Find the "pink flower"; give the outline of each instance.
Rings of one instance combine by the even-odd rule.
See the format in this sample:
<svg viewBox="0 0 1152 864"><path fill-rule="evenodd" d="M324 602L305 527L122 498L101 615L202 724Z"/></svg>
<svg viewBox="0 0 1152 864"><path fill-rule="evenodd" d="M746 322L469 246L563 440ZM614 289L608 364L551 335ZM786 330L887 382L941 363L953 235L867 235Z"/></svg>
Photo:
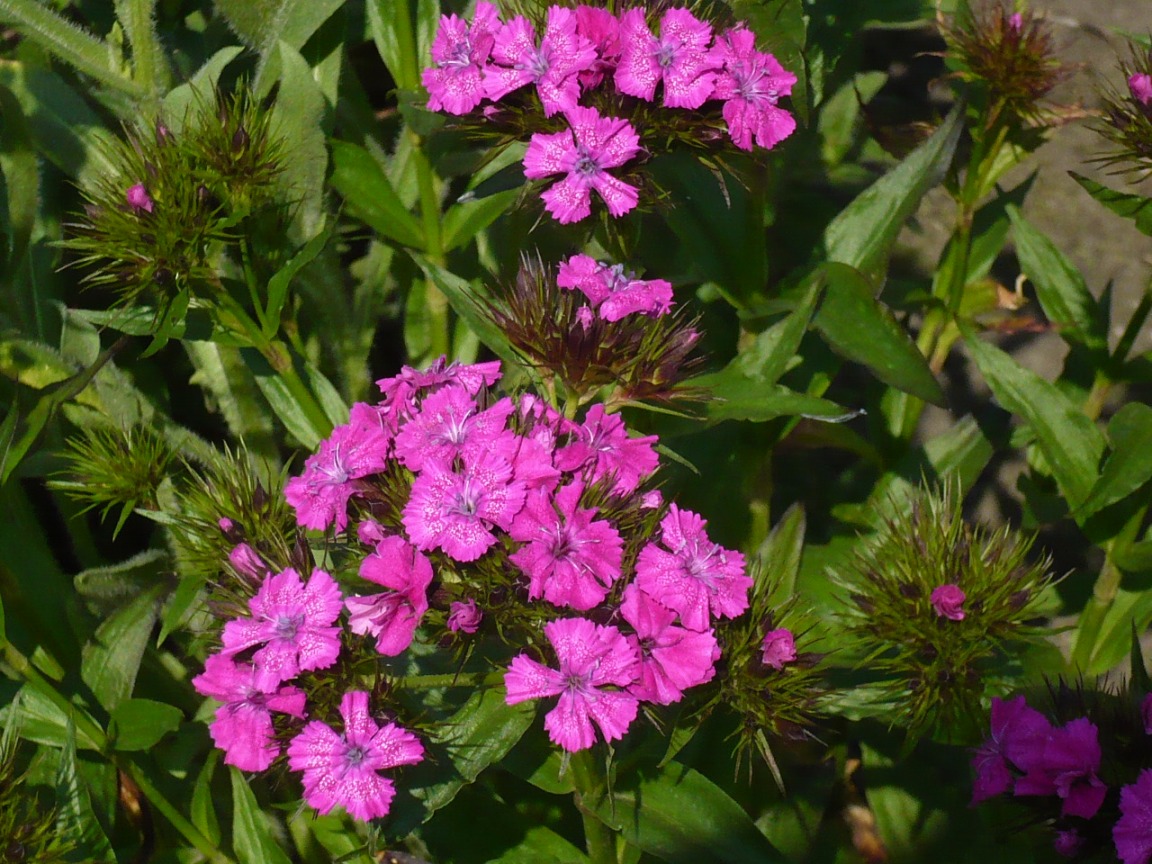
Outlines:
<svg viewBox="0 0 1152 864"><path fill-rule="evenodd" d="M433 392L446 384L460 384L470 396L475 396L486 386L493 386L501 378L500 361L493 361L470 365L464 365L449 361L442 355L425 370L418 370L405 365L396 376L375 381L384 396L383 406L390 414L407 419L418 409L418 397Z"/></svg>
<svg viewBox="0 0 1152 864"><path fill-rule="evenodd" d="M1027 705L1025 697L1019 696L1009 702L993 697L991 708L991 737L977 749L971 763L976 773L972 801L973 805L1011 790L1015 779L1014 770L1024 772L1041 762L1047 738L1052 728L1048 720L1041 714Z"/></svg>
<svg viewBox="0 0 1152 864"><path fill-rule="evenodd" d="M304 799L321 814L328 814L335 806L342 806L353 818L362 821L383 817L388 813L395 791L391 780L380 775L381 770L421 762L424 748L414 734L392 723L379 726L368 712L368 692L352 691L343 695L340 711L345 724L342 735L321 721L312 721L288 744L289 768L303 772Z"/></svg>
<svg viewBox="0 0 1152 864"><path fill-rule="evenodd" d="M573 10L559 6L552 6L548 9L545 35L537 48L534 27L527 19L518 16L500 29L496 35L492 56L493 64L484 70L485 93L494 101L515 90L530 83L536 84L546 117L577 107L580 91L578 73L591 68L598 57L593 43L577 33L577 18Z"/></svg>
<svg viewBox="0 0 1152 864"><path fill-rule="evenodd" d="M252 658L259 670L258 685L266 690L278 683L292 678L301 671L325 668L335 662L340 650L339 626L332 626L342 607L341 591L334 581L324 570L314 570L305 585L296 570L290 568L268 578L248 605L253 617L232 620L225 625L222 638L224 654L230 657L259 645Z"/></svg>
<svg viewBox="0 0 1152 864"><path fill-rule="evenodd" d="M637 7L627 10L620 18L620 34L621 54L615 73L616 87L622 92L652 102L658 82L664 81L663 104L667 107L698 109L712 94L717 63L709 51L712 35L711 26L683 8L668 9L661 19L659 40L648 29L644 8Z"/></svg>
<svg viewBox="0 0 1152 864"><path fill-rule="evenodd" d="M152 213L154 209L154 203L149 195L145 186L141 183L137 183L127 189L125 196L126 202L131 209L137 212L142 212Z"/></svg>
<svg viewBox="0 0 1152 864"><path fill-rule="evenodd" d="M597 53L597 60L587 69L579 73L579 82L586 91L598 86L606 73L614 71L618 62L621 50L619 40L619 20L605 8L584 5L576 6L577 33L592 42Z"/></svg>
<svg viewBox="0 0 1152 864"><path fill-rule="evenodd" d="M524 174L529 179L538 179L557 174L566 175L542 194L546 210L563 224L579 221L591 214L591 191L595 190L604 201L611 215L618 217L634 208L638 200L637 189L609 174L607 169L621 166L640 153L639 139L631 124L621 118L601 118L596 108L575 107L564 112L572 129L552 134L536 133L532 135L524 160Z"/></svg>
<svg viewBox="0 0 1152 864"><path fill-rule="evenodd" d="M250 664L236 664L226 655L216 654L206 659L204 672L193 679L192 684L198 693L222 702L210 727L210 734L217 747L225 752L224 762L245 771L262 771L268 768L280 753L281 747L274 740L271 712L285 713L298 718L304 717L306 697L302 690L289 685L264 688L257 684L258 669Z"/></svg>
<svg viewBox="0 0 1152 864"><path fill-rule="evenodd" d="M514 409L513 403L506 397L482 412L476 402L463 386L453 384L443 387L425 398L418 413L401 428L395 439L395 452L402 463L412 471L420 471L428 460L434 460L449 464L456 455L477 453L490 447L505 429L507 419Z"/></svg>
<svg viewBox="0 0 1152 864"><path fill-rule="evenodd" d="M1014 791L1016 795L1056 795L1064 800L1062 815L1090 819L1100 809L1108 789L1097 775L1101 759L1097 727L1086 718L1079 718L1050 731L1045 742L1041 759L1027 768L1027 773L1017 781Z"/></svg>
<svg viewBox="0 0 1152 864"><path fill-rule="evenodd" d="M514 479L512 465L495 453L485 453L471 457L464 457L459 468L436 462L429 463L413 483L410 500L403 510L402 520L411 542L420 550L441 549L458 562L474 561L496 542L492 527L508 530L524 502L525 483Z"/></svg>
<svg viewBox="0 0 1152 864"><path fill-rule="evenodd" d="M798 77L784 69L772 55L755 50L755 36L743 26L724 32L712 54L722 69L716 76L713 98L725 101L722 113L733 142L741 149L751 150L753 139L758 146L769 149L795 131L796 123L791 114L776 106L780 97L789 95Z"/></svg>
<svg viewBox="0 0 1152 864"><path fill-rule="evenodd" d="M1137 73L1130 76L1127 81L1130 93L1135 100L1145 107L1152 105L1152 75L1144 73Z"/></svg>
<svg viewBox="0 0 1152 864"><path fill-rule="evenodd" d="M1121 815L1113 829L1113 837L1118 857L1123 864L1147 864L1152 858L1152 769L1144 769L1134 783L1123 787L1120 792L1119 808Z"/></svg>
<svg viewBox="0 0 1152 864"><path fill-rule="evenodd" d="M628 494L635 490L642 480L654 472L659 465L659 458L652 445L658 440L657 436L629 437L623 420L617 415L606 413L602 404L597 403L589 410L583 423L576 430L576 439L556 452L555 465L562 471L586 470L592 483L606 477L615 477L614 491L618 494Z"/></svg>
<svg viewBox="0 0 1152 864"><path fill-rule="evenodd" d="M762 641L762 662L767 666L778 671L782 670L786 664L794 662L797 658L794 636L789 629L779 628L767 632Z"/></svg>
<svg viewBox="0 0 1152 864"><path fill-rule="evenodd" d="M584 487L582 483L575 482L557 491L554 496L542 490L531 493L511 527L510 537L526 544L508 557L529 577L529 599L542 597L552 604L585 611L599 604L620 574L623 544L619 534L608 521L593 519L597 510L577 506Z"/></svg>
<svg viewBox="0 0 1152 864"><path fill-rule="evenodd" d="M1023 28L1023 17L1022 13L1017 12L1009 15L1007 21L1009 31L1014 35L1020 36Z"/></svg>
<svg viewBox="0 0 1152 864"><path fill-rule="evenodd" d="M427 108L431 111L443 110L453 115L463 115L478 106L484 97L483 71L487 63L495 41L495 34L500 25L496 8L492 3L479 0L471 26L456 15L441 16L440 27L430 49L434 66L422 71L422 82L429 93Z"/></svg>
<svg viewBox="0 0 1152 864"><path fill-rule="evenodd" d="M257 552L247 543L242 542L236 545L229 553L229 563L238 574L246 578L254 586L259 586L270 572L270 568Z"/></svg>
<svg viewBox="0 0 1152 864"><path fill-rule="evenodd" d="M412 643L415 631L428 607L427 590L433 578L432 568L428 559L397 535L381 539L373 553L363 560L359 572L360 577L385 587L388 591L366 596L355 595L346 599L345 605L349 612L349 626L352 632L361 635L369 634L377 637L376 648L384 656L398 656Z"/></svg>
<svg viewBox="0 0 1152 864"><path fill-rule="evenodd" d="M712 616L734 618L748 608L748 593L753 580L744 574L744 558L741 553L728 550L710 541L704 530L706 522L696 514L672 504L661 523L663 548L651 542L641 550L636 565L636 584L653 598L680 614L684 627L701 632L709 629Z"/></svg>
<svg viewBox="0 0 1152 864"><path fill-rule="evenodd" d="M635 718L638 705L636 696L610 687L623 688L632 684L638 672L639 658L636 649L615 627L598 625L582 618L552 620L544 625L544 631L557 656L559 671L545 666L523 654L514 657L505 676L506 703L511 705L531 699L559 696L558 704L545 716L545 727L552 741L570 753L591 747L595 740L594 721L607 741L620 739Z"/></svg>
<svg viewBox="0 0 1152 864"><path fill-rule="evenodd" d="M956 621L964 620L965 616L962 606L966 599L966 594L956 585L949 583L937 587L930 593L930 602L937 616Z"/></svg>
<svg viewBox="0 0 1152 864"><path fill-rule="evenodd" d="M456 601L450 604L447 626L450 631L461 632L471 635L477 632L483 619L483 614L479 609L474 599L470 598L465 601Z"/></svg>
<svg viewBox="0 0 1152 864"><path fill-rule="evenodd" d="M383 471L386 463L391 438L383 428L379 412L367 404L357 403L352 408L349 423L335 428L329 438L321 442L318 452L306 459L304 473L288 481L285 490L286 501L296 509L298 523L304 527L323 531L333 524L338 532L347 526L347 502L357 491L355 480Z"/></svg>
<svg viewBox="0 0 1152 864"><path fill-rule="evenodd" d="M721 656L713 631L697 632L672 625L676 614L651 598L633 584L623 591L620 614L635 630L635 638L640 657L639 678L627 690L639 699L665 705L679 701L687 689L710 681L715 675L714 663Z"/></svg>
<svg viewBox="0 0 1152 864"><path fill-rule="evenodd" d="M583 292L604 321L617 321L631 313L641 313L654 318L669 313L672 305L672 286L665 280L638 280L632 272L626 271L623 265L609 265L582 254L573 256L560 263L556 284L561 288L578 289Z"/></svg>

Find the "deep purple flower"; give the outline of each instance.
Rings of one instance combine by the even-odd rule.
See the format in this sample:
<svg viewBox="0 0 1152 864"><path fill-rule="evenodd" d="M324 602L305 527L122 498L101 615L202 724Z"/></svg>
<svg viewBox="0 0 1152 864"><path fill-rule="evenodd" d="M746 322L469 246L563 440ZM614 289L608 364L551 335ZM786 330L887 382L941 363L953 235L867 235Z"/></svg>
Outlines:
<svg viewBox="0 0 1152 864"><path fill-rule="evenodd" d="M525 484L513 478L513 468L506 460L493 452L462 458L459 468L436 462L429 463L413 483L410 499L403 511L402 520L411 542L420 550L441 549L460 563L474 561L496 542L492 527L508 530L524 502Z"/></svg>
<svg viewBox="0 0 1152 864"><path fill-rule="evenodd" d="M535 82L546 117L576 107L580 94L579 73L592 68L598 56L593 43L577 33L577 17L573 10L557 5L548 8L545 35L538 46L533 25L521 15L499 28L491 54L493 63L484 72L485 95L495 101L512 91Z"/></svg>
<svg viewBox="0 0 1152 864"><path fill-rule="evenodd" d="M649 101L653 99L657 85L662 81L664 86L663 104L668 107L697 109L712 95L717 63L709 51L712 35L711 26L683 8L671 8L661 17L659 38L654 37L648 27L644 9L637 6L624 12L620 20L620 36L621 54L615 73L615 84L620 91Z"/></svg>
<svg viewBox="0 0 1152 864"><path fill-rule="evenodd" d="M1014 783L1013 769L1024 773L1041 763L1046 742L1052 728L1045 716L1028 706L1024 696L1007 701L994 697L991 706L991 737L975 751L972 764L976 774L972 800L973 805L1011 790Z"/></svg>
<svg viewBox="0 0 1152 864"><path fill-rule="evenodd" d="M478 106L484 97L483 72L494 44L496 32L500 26L497 9L493 4L480 0L471 24L455 15L442 16L439 29L431 47L431 56L435 65L422 71L422 82L429 93L427 108L431 111L442 110L455 115L463 115Z"/></svg>
<svg viewBox="0 0 1152 864"><path fill-rule="evenodd" d="M556 653L559 670L547 667L523 654L514 657L505 676L506 702L511 705L531 699L559 696L558 704L545 716L545 727L552 741L570 753L591 747L595 741L594 721L607 741L620 739L635 718L638 705L636 697L621 690L604 688L624 688L632 684L638 673L639 659L636 649L615 627L598 625L583 618L552 620L544 625L544 632Z"/></svg>
<svg viewBox="0 0 1152 864"><path fill-rule="evenodd" d="M1137 73L1130 76L1127 81L1130 93L1135 100L1145 107L1152 105L1152 75L1144 73Z"/></svg>
<svg viewBox="0 0 1152 864"><path fill-rule="evenodd" d="M791 631L785 628L778 628L767 632L764 637L761 645L763 664L779 672L789 663L794 662L797 658L794 636Z"/></svg>
<svg viewBox="0 0 1152 864"><path fill-rule="evenodd" d="M640 313L652 317L658 317L668 313L672 305L672 285L663 279L639 280L621 264L611 265L597 261L589 256L580 254L561 262L557 277L557 285L562 288L579 289L589 300L601 319L612 322L617 321L629 314Z"/></svg>
<svg viewBox="0 0 1152 864"><path fill-rule="evenodd" d="M304 527L323 531L334 524L337 531L343 531L347 524L347 502L358 491L356 480L382 471L386 464L391 438L383 427L379 412L363 402L352 406L349 423L336 427L328 438L321 442L318 451L306 460L303 473L289 480L285 489L285 498L296 511L298 523Z"/></svg>
<svg viewBox="0 0 1152 864"><path fill-rule="evenodd" d="M289 680L301 671L326 668L335 662L340 650L339 627L333 626L343 606L340 588L326 572L315 569L305 585L296 570L290 568L268 578L249 604L251 617L232 620L225 624L222 639L225 654L231 657L256 646L261 646L252 657L258 669L258 686L267 690L282 681Z"/></svg>
<svg viewBox="0 0 1152 864"><path fill-rule="evenodd" d="M1144 769L1135 782L1121 789L1119 807L1121 814L1113 829L1113 837L1118 857L1123 864L1147 864L1152 858L1152 769Z"/></svg>
<svg viewBox="0 0 1152 864"><path fill-rule="evenodd" d="M412 471L420 471L428 460L434 460L447 464L457 455L474 454L489 448L505 428L507 419L514 409L513 403L506 397L487 409L481 411L475 399L461 385L448 385L427 396L423 401L417 414L400 429L395 440L395 453L402 463Z"/></svg>
<svg viewBox="0 0 1152 864"><path fill-rule="evenodd" d="M477 632L483 620L483 614L472 597L464 601L455 601L451 603L447 623L448 630L455 632L462 632L470 635Z"/></svg>
<svg viewBox="0 0 1152 864"><path fill-rule="evenodd" d="M554 495L542 490L529 494L509 533L512 538L526 544L508 557L529 577L529 599L542 598L555 605L585 611L599 604L620 574L623 550L623 543L617 530L606 520L594 520L596 509L578 507L584 484L576 482L559 489Z"/></svg>
<svg viewBox="0 0 1152 864"><path fill-rule="evenodd" d="M618 415L606 413L602 404L598 403L590 408L583 423L576 429L574 440L557 451L555 461L556 467L563 471L587 470L589 481L595 482L607 477L615 477L614 491L618 494L628 494L635 490L642 480L652 474L658 466L659 458L652 446L658 441L657 436L629 437L624 422Z"/></svg>
<svg viewBox="0 0 1152 864"><path fill-rule="evenodd" d="M1016 782L1014 793L1018 795L1056 795L1063 800L1062 815L1089 819L1097 813L1108 790L1096 773L1100 766L1101 756L1097 726L1085 718L1078 718L1061 727L1052 729L1047 737L1040 762L1028 767L1027 773Z"/></svg>
<svg viewBox="0 0 1152 864"><path fill-rule="evenodd" d="M386 816L395 793L393 782L378 773L385 769L417 763L423 759L423 747L414 734L392 723L379 726L368 712L369 693L351 690L342 697L340 711L344 724L342 735L321 721L312 721L288 744L289 768L303 772L304 799L321 814L328 814L335 806L342 806L355 819L365 821Z"/></svg>
<svg viewBox="0 0 1152 864"><path fill-rule="evenodd" d="M611 215L618 217L634 208L638 200L637 189L609 174L607 169L621 166L640 153L639 138L629 122L619 118L601 118L596 108L575 107L564 112L571 129L553 134L533 133L524 160L524 174L529 179L538 179L558 174L566 175L542 194L546 210L563 224L579 221L591 214L591 191L595 190L604 201Z"/></svg>
<svg viewBox="0 0 1152 864"><path fill-rule="evenodd" d="M137 212L143 212L152 213L154 209L154 203L145 186L140 182L128 188L125 194L126 202L131 209Z"/></svg>
<svg viewBox="0 0 1152 864"><path fill-rule="evenodd" d="M238 664L222 653L207 657L203 673L192 679L192 684L198 693L222 702L210 727L210 734L217 747L225 752L224 762L245 771L263 771L269 767L282 750L274 740L271 712L285 713L303 719L306 699L304 692L293 686L283 685L264 688L257 684L258 669L250 664Z"/></svg>
<svg viewBox="0 0 1152 864"><path fill-rule="evenodd" d="M742 26L724 32L713 51L715 61L723 68L716 74L713 98L725 101L722 111L732 142L742 149L751 151L753 142L767 150L794 132L797 124L791 114L777 105L779 98L789 95L798 77L783 68L773 56L756 50L754 34Z"/></svg>
<svg viewBox="0 0 1152 864"><path fill-rule="evenodd" d="M679 614L684 627L701 632L710 629L711 616L733 618L748 609L748 593L753 580L744 574L744 558L741 553L725 549L709 540L704 530L706 523L699 515L672 505L661 523L663 548L651 542L641 549L636 566L636 584L653 598Z"/></svg>
<svg viewBox="0 0 1152 864"><path fill-rule="evenodd" d="M410 645L422 617L428 608L427 591L434 575L428 559L399 536L391 536L379 541L374 552L362 561L359 572L360 577L390 590L372 595L348 597L344 604L349 612L349 626L352 632L361 635L369 634L377 637L376 648L384 656L397 656Z"/></svg>
<svg viewBox="0 0 1152 864"><path fill-rule="evenodd" d="M621 616L633 627L640 660L638 680L627 689L639 699L665 705L679 701L687 689L710 681L715 675L714 664L721 654L712 631L697 632L673 625L676 613L654 600L633 584L624 590L620 607Z"/></svg>
<svg viewBox="0 0 1152 864"><path fill-rule="evenodd" d="M937 587L930 593L930 602L937 616L956 621L964 620L965 616L962 606L966 599L966 594L956 585L949 583Z"/></svg>

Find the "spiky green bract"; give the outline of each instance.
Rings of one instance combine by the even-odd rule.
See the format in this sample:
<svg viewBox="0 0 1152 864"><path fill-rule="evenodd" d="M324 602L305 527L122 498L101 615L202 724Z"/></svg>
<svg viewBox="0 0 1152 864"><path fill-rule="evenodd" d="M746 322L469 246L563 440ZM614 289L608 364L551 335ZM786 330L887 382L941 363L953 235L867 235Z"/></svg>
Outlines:
<svg viewBox="0 0 1152 864"><path fill-rule="evenodd" d="M157 495L161 483L172 473L170 469L175 453L161 434L150 426L142 425L125 428L110 425L85 427L67 441L67 449L62 455L67 467L48 485L85 504L83 511L99 508L102 520L118 506L120 511L114 533L118 533L131 513L137 508L157 509Z"/></svg>
<svg viewBox="0 0 1152 864"><path fill-rule="evenodd" d="M634 313L612 323L595 316L580 292L563 290L556 285L556 273L540 261L524 256L515 282L508 286L485 313L500 328L526 365L536 370L550 390L584 404L599 394L602 388L612 388L605 404L629 401L668 401L696 398L696 394L675 386L695 372L699 361L691 356L699 337L695 319L678 312L655 319Z"/></svg>
<svg viewBox="0 0 1152 864"><path fill-rule="evenodd" d="M225 449L212 464L201 470L188 468L190 480L180 486L176 494L176 514L172 528L182 569L208 579L211 599L220 604L242 607L260 588L252 579L236 572L228 564L228 555L238 543L245 542L263 558L274 572L292 566L305 573L311 571L311 554L298 535L295 514L282 495L287 474L258 461L242 448L235 451Z"/></svg>
<svg viewBox="0 0 1152 864"><path fill-rule="evenodd" d="M906 727L910 742L932 732L949 740L974 741L984 724L984 699L1004 692L1009 671L1029 641L1042 641L1045 631L1030 625L1040 616L1040 594L1051 581L1049 560L1029 560L1032 541L1007 526L995 532L964 522L960 497L952 488L915 490L904 508L893 502L893 511L874 538L861 543L850 566L835 574L848 612L845 622L848 649L860 657L859 666L873 679L881 702L890 704L889 721ZM943 585L956 585L965 595L962 621L938 614L930 599L933 591Z"/></svg>
<svg viewBox="0 0 1152 864"><path fill-rule="evenodd" d="M976 0L959 4L956 13L950 21L941 16L938 24L947 44L948 56L956 65L955 75L969 84L969 97L985 128L990 129L1002 123L1009 125L1044 125L1045 110L1040 102L1072 69L1059 60L1050 28L1045 20L1029 10L1015 13L1000 0Z"/></svg>
<svg viewBox="0 0 1152 864"><path fill-rule="evenodd" d="M39 795L38 790L28 782L17 766L17 741L16 726L20 721L19 710L12 710L0 741L0 863L5 864L23 862L35 862L39 864L60 864L73 859L74 841L57 828L57 812L49 803L50 796Z"/></svg>
<svg viewBox="0 0 1152 864"><path fill-rule="evenodd" d="M1122 91L1106 84L1100 93L1103 104L1102 118L1093 122L1092 128L1113 147L1093 160L1137 182L1152 174L1152 109L1138 101L1127 88ZM1152 54L1142 46L1130 42L1128 61L1121 60L1119 67L1123 80L1127 81L1134 75L1152 75Z"/></svg>
<svg viewBox="0 0 1152 864"><path fill-rule="evenodd" d="M64 245L76 252L75 265L84 271L84 284L109 288L121 303L129 303L143 295L161 312L182 292L207 296L218 290L220 244L233 239L235 226L255 210L271 203L280 169L282 144L270 131L270 114L242 89L235 94L194 100L178 132L173 132L160 117L152 125L128 130L128 137L107 154L114 171L84 192L88 204ZM151 205L134 207L127 197L128 189L141 185Z"/></svg>

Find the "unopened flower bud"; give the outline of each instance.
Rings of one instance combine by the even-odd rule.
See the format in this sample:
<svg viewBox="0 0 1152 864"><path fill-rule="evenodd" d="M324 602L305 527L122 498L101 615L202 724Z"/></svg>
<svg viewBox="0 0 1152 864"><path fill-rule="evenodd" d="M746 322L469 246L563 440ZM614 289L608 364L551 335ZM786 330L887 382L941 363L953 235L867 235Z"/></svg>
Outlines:
<svg viewBox="0 0 1152 864"><path fill-rule="evenodd" d="M152 213L154 208L154 203L149 195L145 186L141 183L136 183L127 190L125 197L129 207L138 212L142 212Z"/></svg>
<svg viewBox="0 0 1152 864"><path fill-rule="evenodd" d="M762 661L765 665L778 671L783 669L785 665L795 661L797 657L794 637L790 630L782 627L768 632L762 642Z"/></svg>
<svg viewBox="0 0 1152 864"><path fill-rule="evenodd" d="M454 632L462 632L470 635L476 633L483 619L483 614L479 609L474 599L470 598L466 601L453 602L450 607L450 612L447 622L448 629Z"/></svg>
<svg viewBox="0 0 1152 864"><path fill-rule="evenodd" d="M1152 75L1144 73L1135 73L1130 76L1127 81L1130 94L1141 106L1146 108L1152 105Z"/></svg>
<svg viewBox="0 0 1152 864"><path fill-rule="evenodd" d="M386 537L386 533L382 525L374 520L370 519L366 519L357 524L357 537L360 542L369 546L374 546Z"/></svg>
<svg viewBox="0 0 1152 864"><path fill-rule="evenodd" d="M965 619L965 613L961 607L966 598L965 593L957 586L951 583L935 587L930 596L930 601L937 616L946 618L955 621L959 621Z"/></svg>
<svg viewBox="0 0 1152 864"><path fill-rule="evenodd" d="M235 571L255 586L259 586L271 570L258 553L248 543L240 543L233 548L229 554L229 562Z"/></svg>

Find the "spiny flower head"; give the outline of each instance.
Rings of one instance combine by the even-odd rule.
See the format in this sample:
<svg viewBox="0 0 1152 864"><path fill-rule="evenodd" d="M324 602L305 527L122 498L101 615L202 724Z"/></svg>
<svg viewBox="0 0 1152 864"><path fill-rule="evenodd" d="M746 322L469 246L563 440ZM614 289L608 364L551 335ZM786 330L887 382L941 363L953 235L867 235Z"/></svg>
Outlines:
<svg viewBox="0 0 1152 864"><path fill-rule="evenodd" d="M1129 58L1120 63L1120 72L1127 86L1121 91L1107 86L1101 94L1103 103L1102 118L1093 124L1093 129L1111 145L1111 149L1093 160L1101 163L1138 181L1152 172L1152 56L1147 49L1134 43L1129 45Z"/></svg>

